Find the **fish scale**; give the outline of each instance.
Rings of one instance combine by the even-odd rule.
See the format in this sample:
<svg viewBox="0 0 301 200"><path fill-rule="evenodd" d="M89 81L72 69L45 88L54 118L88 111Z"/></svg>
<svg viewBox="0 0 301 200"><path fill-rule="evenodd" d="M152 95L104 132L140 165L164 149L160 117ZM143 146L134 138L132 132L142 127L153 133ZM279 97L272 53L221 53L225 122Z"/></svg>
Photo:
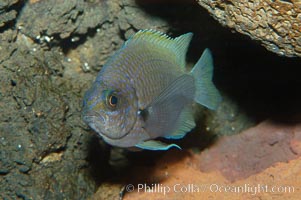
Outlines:
<svg viewBox="0 0 301 200"><path fill-rule="evenodd" d="M148 63L146 62L141 64L140 67L139 72L137 76L137 79L133 80L135 85L139 85L142 87L136 88L137 95L139 99L139 105L143 108L150 104L151 101L173 80L178 76L181 74L179 73L175 73L170 66L170 63L169 65L165 64L163 66L158 63L163 62L165 62L158 59L155 60L149 59L152 63ZM157 72L159 71L160 73Z"/></svg>

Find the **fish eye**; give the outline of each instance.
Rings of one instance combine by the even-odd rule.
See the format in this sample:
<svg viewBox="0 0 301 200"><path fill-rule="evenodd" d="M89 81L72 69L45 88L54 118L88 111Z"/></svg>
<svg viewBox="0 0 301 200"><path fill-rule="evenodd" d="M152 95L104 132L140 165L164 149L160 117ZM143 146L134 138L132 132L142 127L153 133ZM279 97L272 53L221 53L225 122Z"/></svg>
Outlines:
<svg viewBox="0 0 301 200"><path fill-rule="evenodd" d="M106 103L108 107L112 109L116 108L117 105L119 100L118 101L118 97L115 92L111 91L109 93L109 90L106 96Z"/></svg>
<svg viewBox="0 0 301 200"><path fill-rule="evenodd" d="M117 103L118 103L118 99L117 96L116 96L113 94L109 96L109 105L112 107L116 107Z"/></svg>

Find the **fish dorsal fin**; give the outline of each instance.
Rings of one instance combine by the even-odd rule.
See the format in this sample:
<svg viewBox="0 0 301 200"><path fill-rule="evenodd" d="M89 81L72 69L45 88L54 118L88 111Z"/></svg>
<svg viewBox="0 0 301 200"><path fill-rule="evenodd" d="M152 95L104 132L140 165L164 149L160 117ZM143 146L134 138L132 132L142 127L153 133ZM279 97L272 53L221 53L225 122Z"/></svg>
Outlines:
<svg viewBox="0 0 301 200"><path fill-rule="evenodd" d="M130 43L136 42L140 42L142 41L147 43L152 44L165 49L173 53L175 61L184 69L186 63L185 59L189 44L193 35L191 32L187 33L175 38L174 39L163 33L158 31L153 30L149 29L151 30L141 30L139 31L131 37L130 38L125 44L125 46Z"/></svg>

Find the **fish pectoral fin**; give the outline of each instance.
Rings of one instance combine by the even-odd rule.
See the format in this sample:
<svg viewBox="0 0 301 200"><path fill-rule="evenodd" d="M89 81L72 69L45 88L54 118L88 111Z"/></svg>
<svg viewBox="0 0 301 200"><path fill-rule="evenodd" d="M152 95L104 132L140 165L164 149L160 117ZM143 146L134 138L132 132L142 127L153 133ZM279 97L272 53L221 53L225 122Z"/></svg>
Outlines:
<svg viewBox="0 0 301 200"><path fill-rule="evenodd" d="M193 113L191 107L186 107L182 112L178 121L177 129L173 132L172 133L165 136L164 137L164 138L169 139L179 139L183 138L186 134L188 132L192 130L195 126L196 125L194 120Z"/></svg>
<svg viewBox="0 0 301 200"><path fill-rule="evenodd" d="M161 92L161 94L147 107L148 115L145 122L145 128L152 138L160 137L164 137L170 133L171 133L178 129L179 119L182 112L185 107L191 103L195 92L194 82L194 78L190 75L184 74L175 80Z"/></svg>
<svg viewBox="0 0 301 200"><path fill-rule="evenodd" d="M174 144L166 144L162 142L153 140L149 140L144 142L143 142L136 145L135 145L136 147L148 150L167 150L171 148L171 147L175 147L179 149L181 149L178 145Z"/></svg>

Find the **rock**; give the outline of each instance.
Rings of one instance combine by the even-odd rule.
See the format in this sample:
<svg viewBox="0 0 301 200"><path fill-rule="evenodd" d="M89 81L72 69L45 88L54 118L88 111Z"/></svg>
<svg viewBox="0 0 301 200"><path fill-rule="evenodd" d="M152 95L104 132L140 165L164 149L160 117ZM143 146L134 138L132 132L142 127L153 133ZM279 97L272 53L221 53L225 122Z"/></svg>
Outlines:
<svg viewBox="0 0 301 200"><path fill-rule="evenodd" d="M88 180L87 167L83 169L86 164L87 151L86 142L80 140L88 140L89 134L82 135L82 125L80 115L80 108L82 99L81 92L82 82L75 84L63 75L64 68L62 62L64 58L61 48L52 47L50 51L43 49L42 45L36 43L29 37L15 30L7 29L0 36L1 41L0 54L0 147L0 199L15 199L19 198L28 199L50 199L75 198L87 198L94 190L93 180ZM41 162L55 154L64 154L64 160L54 159L50 162ZM79 180L83 184L76 185ZM61 196L61 188L65 189ZM48 193L49 187L53 191Z"/></svg>
<svg viewBox="0 0 301 200"><path fill-rule="evenodd" d="M83 35L87 33L89 29L95 28L101 25L103 22L108 20L108 16L109 8L106 1L97 0L97 1L72 0L68 1L52 0L47 1L34 1L30 2L25 5L18 21L18 25L23 33L29 37L42 43L57 43L63 39L75 37L74 41L78 35Z"/></svg>
<svg viewBox="0 0 301 200"><path fill-rule="evenodd" d="M4 27L5 25L14 20L17 16L18 11L16 9L16 4L23 2L20 0L5 0L0 2L0 28Z"/></svg>
<svg viewBox="0 0 301 200"><path fill-rule="evenodd" d="M203 152L200 158L200 165L201 170L207 172L215 170L219 171L226 178L231 181L234 181L246 178L254 174L257 174L269 167L274 165L279 162L288 162L301 156L300 152L298 152L297 148L301 143L301 124L292 125L286 124L277 124L274 122L268 120L242 132L238 135L219 138L218 142L212 146L207 151Z"/></svg>
<svg viewBox="0 0 301 200"><path fill-rule="evenodd" d="M226 96L224 94L223 99L223 100L218 108L215 112L208 112L206 120L206 128L205 126L206 131L211 132L217 135L231 135L240 133L241 131L246 129L254 125L255 124L254 120L250 119L250 117L232 100ZM207 111L202 111L205 112Z"/></svg>
<svg viewBox="0 0 301 200"><path fill-rule="evenodd" d="M259 40L264 47L273 52L279 55L291 57L296 56L301 56L301 2L298 0L285 1L259 0L250 1L246 0L239 1L231 0L226 1L218 0L219 1L211 0L198 0L198 3L209 11L213 16L217 20L223 25L249 36L255 40Z"/></svg>
<svg viewBox="0 0 301 200"><path fill-rule="evenodd" d="M109 199L120 199L120 193L122 190L122 185L118 184L117 185L107 184L102 184L98 189L94 195L89 199L92 200Z"/></svg>
<svg viewBox="0 0 301 200"><path fill-rule="evenodd" d="M140 7L136 4L140 2L139 1L127 0L123 0L121 4L121 6L125 9L122 9L120 15L119 26L122 31L125 31L125 37L128 38L128 37L136 32L135 30L139 30L147 28L148 29L153 29L160 30L165 33L168 28L168 23L164 20L161 18L155 16L151 16ZM143 2L142 0L140 3Z"/></svg>
<svg viewBox="0 0 301 200"><path fill-rule="evenodd" d="M83 154L78 160L72 159L74 151L75 155L77 150L71 150L75 144L71 144L72 148L69 148L72 152L64 151L66 158L62 161L56 160L45 167L44 162L39 162L53 153L60 153L68 147L67 143L71 135L76 138L81 136L80 126L79 128L80 120L76 107L80 105L81 99L78 95L74 86L60 77L62 66L58 61L64 58L57 53L57 49L50 53L39 48L36 51L32 51L34 44L28 43L29 47L25 46L21 40L17 40L16 44L18 45L13 52L1 58L0 79L1 79L0 94L0 109L1 113L0 122L0 129L1 137L0 147L1 151L0 158L1 173L0 184L1 191L0 198L9 199L15 199L17 196L25 199L48 199L59 198L59 190L69 183L78 181L79 171L85 158ZM76 194L84 198L94 189L89 182L79 188L70 186L64 191L64 195L69 197L77 190L81 190L88 193ZM53 188L54 193L47 193L48 187ZM50 182L52 176L55 176L56 181ZM65 179L66 174L75 174L69 177ZM5 42L4 46L10 45ZM71 97L72 101L68 100Z"/></svg>

